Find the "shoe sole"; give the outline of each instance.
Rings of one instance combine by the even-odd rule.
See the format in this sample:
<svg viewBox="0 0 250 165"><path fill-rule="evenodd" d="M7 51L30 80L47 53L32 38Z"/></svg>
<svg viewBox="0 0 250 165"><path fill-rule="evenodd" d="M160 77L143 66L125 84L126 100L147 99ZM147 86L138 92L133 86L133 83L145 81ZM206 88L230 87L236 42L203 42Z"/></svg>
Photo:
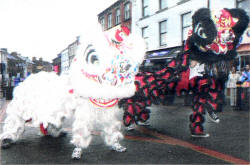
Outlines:
<svg viewBox="0 0 250 165"><path fill-rule="evenodd" d="M206 138L210 136L209 134L199 135L192 134L191 137L200 138Z"/></svg>

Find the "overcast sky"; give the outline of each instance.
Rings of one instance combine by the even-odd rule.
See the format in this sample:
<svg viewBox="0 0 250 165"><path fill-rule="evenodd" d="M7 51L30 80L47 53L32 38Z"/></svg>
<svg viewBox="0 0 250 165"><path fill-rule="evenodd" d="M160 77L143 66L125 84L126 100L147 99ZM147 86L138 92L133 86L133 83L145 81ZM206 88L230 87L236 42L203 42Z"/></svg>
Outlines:
<svg viewBox="0 0 250 165"><path fill-rule="evenodd" d="M0 19L1 23L0 28L0 48L7 48L10 53L14 51L18 52L23 56L30 57L30 58L34 56L38 58L41 57L46 60L51 62L53 58L55 58L60 51L67 47L70 43L74 41L79 34L84 30L85 30L89 23L97 20L97 15L116 1L117 0L0 0Z"/></svg>

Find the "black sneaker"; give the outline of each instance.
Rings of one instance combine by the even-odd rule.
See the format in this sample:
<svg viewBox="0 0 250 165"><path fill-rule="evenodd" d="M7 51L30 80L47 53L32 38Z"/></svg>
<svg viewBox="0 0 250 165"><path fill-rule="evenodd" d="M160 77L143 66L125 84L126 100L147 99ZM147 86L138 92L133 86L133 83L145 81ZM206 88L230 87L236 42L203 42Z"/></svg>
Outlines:
<svg viewBox="0 0 250 165"><path fill-rule="evenodd" d="M13 140L8 138L4 139L1 141L1 147L2 149L6 149L10 148L13 143Z"/></svg>
<svg viewBox="0 0 250 165"><path fill-rule="evenodd" d="M214 111L210 110L211 111L207 111L208 116L209 120L213 121L211 122L219 123L220 121L219 117L218 117Z"/></svg>
<svg viewBox="0 0 250 165"><path fill-rule="evenodd" d="M193 133L192 132L191 137L200 138L205 138L211 136L207 133Z"/></svg>

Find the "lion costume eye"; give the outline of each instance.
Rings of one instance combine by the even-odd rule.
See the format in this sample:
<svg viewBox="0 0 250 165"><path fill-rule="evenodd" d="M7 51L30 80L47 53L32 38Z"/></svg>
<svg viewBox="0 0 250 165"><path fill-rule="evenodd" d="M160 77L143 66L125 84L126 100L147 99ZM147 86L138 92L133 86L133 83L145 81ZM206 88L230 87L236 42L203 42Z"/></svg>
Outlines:
<svg viewBox="0 0 250 165"><path fill-rule="evenodd" d="M85 56L86 54L86 59L85 59L87 63L90 63L96 65L94 64L99 64L99 61L97 53L93 46L94 45L89 44L91 45L88 45L84 53Z"/></svg>
<svg viewBox="0 0 250 165"><path fill-rule="evenodd" d="M201 25L201 23L198 23L195 29L195 33L200 37L204 39L208 38L207 37L204 31L204 29Z"/></svg>

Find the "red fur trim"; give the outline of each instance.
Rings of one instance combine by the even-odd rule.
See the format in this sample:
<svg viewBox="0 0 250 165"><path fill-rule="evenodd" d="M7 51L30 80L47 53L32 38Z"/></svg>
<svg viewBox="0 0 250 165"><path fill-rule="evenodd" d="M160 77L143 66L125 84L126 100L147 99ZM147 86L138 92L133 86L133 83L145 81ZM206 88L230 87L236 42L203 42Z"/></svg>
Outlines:
<svg viewBox="0 0 250 165"><path fill-rule="evenodd" d="M140 84L140 87L142 87L146 85L147 84L143 81L144 77L142 76L136 76L135 79L136 82L137 80Z"/></svg>
<svg viewBox="0 0 250 165"><path fill-rule="evenodd" d="M128 115L126 115L125 120L124 119L125 123L126 126L130 125L131 121L132 121L132 117Z"/></svg>
<svg viewBox="0 0 250 165"><path fill-rule="evenodd" d="M137 115L138 114L143 110L137 105L135 105Z"/></svg>
<svg viewBox="0 0 250 165"><path fill-rule="evenodd" d="M209 105L211 105L213 109L213 110L217 110L218 104L214 103L213 103L210 101L208 101Z"/></svg>
<svg viewBox="0 0 250 165"><path fill-rule="evenodd" d="M187 66L187 60L188 54L184 54L183 57L182 67L183 66Z"/></svg>
<svg viewBox="0 0 250 165"><path fill-rule="evenodd" d="M204 111L204 110L203 106L199 106L198 112L201 113L205 112Z"/></svg>
<svg viewBox="0 0 250 165"><path fill-rule="evenodd" d="M159 74L164 73L167 69L168 68L165 68L161 70L154 73Z"/></svg>
<svg viewBox="0 0 250 165"><path fill-rule="evenodd" d="M200 126L196 126L195 129L195 133L199 133L197 134L202 133L204 132L202 131Z"/></svg>
<svg viewBox="0 0 250 165"><path fill-rule="evenodd" d="M212 79L212 83L210 88L215 89L216 87L215 81L216 80Z"/></svg>
<svg viewBox="0 0 250 165"><path fill-rule="evenodd" d="M134 110L132 104L130 104L129 103L128 108L127 110L129 114L134 115Z"/></svg>
<svg viewBox="0 0 250 165"><path fill-rule="evenodd" d="M209 93L213 100L216 100L218 96L218 93L214 92L209 92Z"/></svg>
<svg viewBox="0 0 250 165"><path fill-rule="evenodd" d="M42 122L40 125L40 130L43 135L48 135L47 129L45 128L44 127Z"/></svg>
<svg viewBox="0 0 250 165"><path fill-rule="evenodd" d="M202 98L199 98L199 102L204 104L205 102L206 104L206 99Z"/></svg>
<svg viewBox="0 0 250 165"><path fill-rule="evenodd" d="M173 60L168 64L168 67L175 67L176 66L176 62L177 61Z"/></svg>

